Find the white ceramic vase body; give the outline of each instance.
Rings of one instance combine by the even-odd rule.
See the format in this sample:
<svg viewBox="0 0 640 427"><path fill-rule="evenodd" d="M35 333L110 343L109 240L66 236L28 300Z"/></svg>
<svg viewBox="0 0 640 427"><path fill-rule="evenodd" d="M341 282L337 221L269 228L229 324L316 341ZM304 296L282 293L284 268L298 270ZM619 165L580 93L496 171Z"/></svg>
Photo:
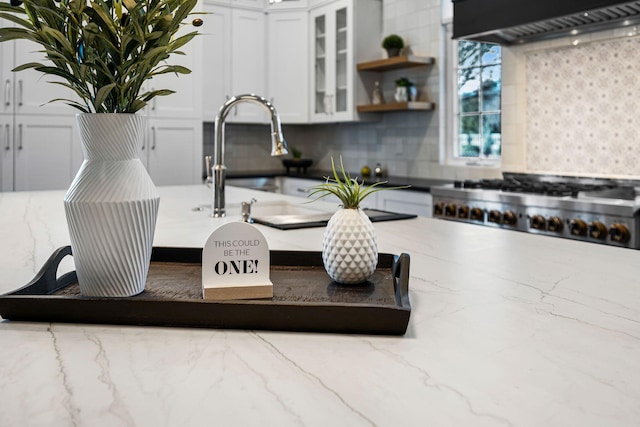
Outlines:
<svg viewBox="0 0 640 427"><path fill-rule="evenodd" d="M86 296L126 297L143 292L149 267L152 245L159 205L159 194L138 155L146 124L146 117L134 114L78 114L77 118L84 157L84 161L64 198L65 211L70 234L72 250L81 293Z"/></svg>
<svg viewBox="0 0 640 427"><path fill-rule="evenodd" d="M328 223L323 236L322 254L325 270L334 281L344 284L356 284L364 282L374 273L378 260L377 240L374 227L369 218L361 209L340 209L331 218Z"/></svg>

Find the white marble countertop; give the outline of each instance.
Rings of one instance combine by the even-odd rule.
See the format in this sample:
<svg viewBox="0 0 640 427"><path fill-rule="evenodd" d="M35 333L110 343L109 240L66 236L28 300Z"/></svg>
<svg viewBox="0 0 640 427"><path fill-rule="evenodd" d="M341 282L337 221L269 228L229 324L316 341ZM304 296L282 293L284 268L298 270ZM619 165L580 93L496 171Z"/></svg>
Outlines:
<svg viewBox="0 0 640 427"><path fill-rule="evenodd" d="M630 250L424 218L376 224L380 252L411 254L410 289L412 312L407 335L398 337L382 336L16 322L0 322L0 426L223 426L331 426L638 426L640 422L640 251ZM12 291L29 281L55 248L69 243L62 205L63 191L0 194L0 293ZM155 245L201 246L220 221L191 208L209 203L210 190L199 187L160 187L162 198ZM272 249L320 251L322 228L284 231L261 227ZM238 202L255 194L230 187L226 190L231 220L239 217ZM260 193L259 201L287 197Z"/></svg>

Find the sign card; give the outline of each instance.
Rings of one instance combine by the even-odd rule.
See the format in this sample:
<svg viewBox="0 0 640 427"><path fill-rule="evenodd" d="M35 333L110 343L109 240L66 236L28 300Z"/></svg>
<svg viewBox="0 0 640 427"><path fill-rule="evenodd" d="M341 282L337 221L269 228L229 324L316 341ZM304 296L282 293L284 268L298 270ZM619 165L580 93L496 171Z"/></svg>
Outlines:
<svg viewBox="0 0 640 427"><path fill-rule="evenodd" d="M231 222L223 225L214 230L204 246L202 260L202 282L204 299L219 300L273 298L273 285L269 278L270 266L270 257L268 244L263 234L251 224L243 222Z"/></svg>

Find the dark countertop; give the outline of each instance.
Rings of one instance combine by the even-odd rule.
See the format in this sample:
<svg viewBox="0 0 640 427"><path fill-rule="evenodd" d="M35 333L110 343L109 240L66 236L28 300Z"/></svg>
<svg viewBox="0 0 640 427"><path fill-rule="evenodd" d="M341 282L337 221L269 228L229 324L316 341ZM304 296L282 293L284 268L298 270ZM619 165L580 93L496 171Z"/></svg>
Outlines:
<svg viewBox="0 0 640 427"><path fill-rule="evenodd" d="M407 190L426 192L430 192L431 187L453 183L453 180L436 179L428 178L399 177L393 176L384 176L378 179L372 176L368 178L364 177L365 184L370 184L381 181L388 181L384 186L398 186L411 185ZM322 181L328 176L332 176L331 171L309 170L305 173L290 172L288 175L284 170L277 170L251 171L234 171L227 173L227 178L244 178L267 177L286 177L316 180ZM356 178L360 181L360 174L351 173L350 176Z"/></svg>

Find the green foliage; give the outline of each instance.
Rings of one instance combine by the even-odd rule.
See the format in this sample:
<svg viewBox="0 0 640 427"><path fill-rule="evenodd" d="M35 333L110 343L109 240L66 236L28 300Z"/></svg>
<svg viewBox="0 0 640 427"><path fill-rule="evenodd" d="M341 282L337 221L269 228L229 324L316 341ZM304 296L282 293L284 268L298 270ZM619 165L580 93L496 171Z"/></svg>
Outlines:
<svg viewBox="0 0 640 427"><path fill-rule="evenodd" d="M342 158L340 158L340 169L339 174L336 169L333 158L331 158L333 178L326 177L326 183L316 185L312 187L309 197L317 196L313 201L323 198L330 195L335 195L341 202L344 209L358 209L361 202L369 195L379 191L408 188L410 186L384 187L387 181L382 181L376 182L368 186L364 186L364 180L358 182L357 178L351 178L344 168Z"/></svg>
<svg viewBox="0 0 640 427"><path fill-rule="evenodd" d="M400 49L404 47L404 43L402 38L399 36L395 34L391 34L383 39L382 46L385 49L390 49L395 48Z"/></svg>
<svg viewBox="0 0 640 427"><path fill-rule="evenodd" d="M302 157L302 152L298 149L292 146L291 148L291 152L294 159L301 159Z"/></svg>
<svg viewBox="0 0 640 427"><path fill-rule="evenodd" d="M409 80L408 78L404 77L395 80L396 86L401 87L407 87L414 86L414 83Z"/></svg>
<svg viewBox="0 0 640 427"><path fill-rule="evenodd" d="M87 113L133 113L144 107L151 98L174 93L167 89L145 91L144 84L146 80L164 73L188 74L191 70L178 65L171 65L164 62L173 54L185 54L179 50L197 35L197 30L177 37L177 33L196 4L197 0L64 0L58 3L53 0L24 0L22 7L19 0L11 0L11 4L0 1L0 17L15 23L15 27L0 27L0 42L22 39L37 43L43 47L42 53L50 62L34 62L20 65L13 70L18 71L32 68L47 75L59 76L63 80L54 82L72 89L81 101L74 99L56 99ZM200 26L203 21L198 19L192 24Z"/></svg>

